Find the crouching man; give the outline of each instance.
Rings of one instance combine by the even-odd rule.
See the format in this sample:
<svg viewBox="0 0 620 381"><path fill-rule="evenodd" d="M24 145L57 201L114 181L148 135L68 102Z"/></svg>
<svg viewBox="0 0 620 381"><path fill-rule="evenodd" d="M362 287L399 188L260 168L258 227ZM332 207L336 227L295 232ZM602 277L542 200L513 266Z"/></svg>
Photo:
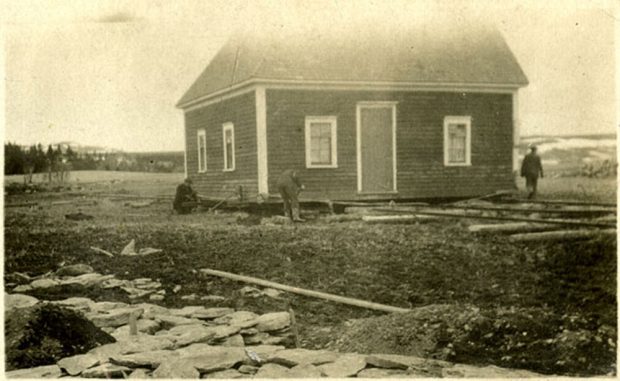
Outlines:
<svg viewBox="0 0 620 381"><path fill-rule="evenodd" d="M284 204L284 214L294 222L301 222L305 221L300 217L300 211L298 198L298 194L305 188L298 177L295 170L285 170L279 178L277 185Z"/></svg>
<svg viewBox="0 0 620 381"><path fill-rule="evenodd" d="M176 212L180 214L187 214L191 212L198 204L198 197L196 192L192 188L192 179L186 178L183 183L177 186L175 198L173 203L173 207Z"/></svg>

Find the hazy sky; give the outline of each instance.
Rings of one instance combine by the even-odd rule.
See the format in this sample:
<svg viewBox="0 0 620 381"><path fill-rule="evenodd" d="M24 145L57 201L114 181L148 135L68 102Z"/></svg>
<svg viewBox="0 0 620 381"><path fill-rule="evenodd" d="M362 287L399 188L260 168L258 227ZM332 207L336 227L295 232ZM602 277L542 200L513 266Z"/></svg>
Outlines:
<svg viewBox="0 0 620 381"><path fill-rule="evenodd" d="M259 28L266 23L345 23L349 20L368 20L373 23L403 22L439 11L478 17L493 21L502 32L530 81L530 85L520 91L520 114L523 135L552 134L614 133L616 128L616 91L614 39L620 16L614 9L615 2L563 1L559 2L529 1L292 1L210 0L159 1L155 0L64 1L60 0L39 1L13 0L6 2L1 14L4 34L5 120L5 140L26 144L66 141L138 151L183 149L183 114L174 105L233 31L240 26Z"/></svg>

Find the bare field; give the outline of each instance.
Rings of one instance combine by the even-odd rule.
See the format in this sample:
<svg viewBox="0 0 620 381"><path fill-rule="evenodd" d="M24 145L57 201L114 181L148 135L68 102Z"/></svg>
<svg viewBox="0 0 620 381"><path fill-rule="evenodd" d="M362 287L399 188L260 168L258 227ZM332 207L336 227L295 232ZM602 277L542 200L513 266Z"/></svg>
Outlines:
<svg viewBox="0 0 620 381"><path fill-rule="evenodd" d="M385 353L416 354L458 362L528 369L549 374L578 375L614 374L616 354L616 240L603 238L580 242L512 244L502 236L476 236L467 231L470 220L445 220L417 225L366 225L361 222L327 223L322 217L303 224L278 226L260 225L261 216L230 210L213 213L200 212L185 216L173 214L169 203L159 201L136 209L121 198L125 193L171 196L183 174L72 173L84 189L78 192L50 192L7 196L4 203L38 202L37 206L5 208L5 283L10 283L7 274L17 271L36 276L58 268L62 264L86 263L102 274L113 274L122 279L150 278L160 280L167 294L164 300L156 303L169 307L204 303L184 300L184 295L218 295L226 298L212 305L251 309L259 313L294 308L299 326L301 346L309 348L325 348L362 351L375 346ZM304 288L414 309L407 323L384 313L288 294L276 299L244 296L238 290L247 285L199 274L198 269L211 268L260 278ZM597 201L615 201L615 183L605 179L542 178L540 197ZM145 301L128 299L126 295L83 290L82 295L69 294L63 289L48 289L31 294L45 300L87 295L94 300L115 300L132 303ZM154 247L164 251L146 257L104 256L89 249L92 245L118 254L132 238L138 247ZM78 211L95 217L90 221L69 221L64 215ZM591 185L582 192L577 184Z"/></svg>

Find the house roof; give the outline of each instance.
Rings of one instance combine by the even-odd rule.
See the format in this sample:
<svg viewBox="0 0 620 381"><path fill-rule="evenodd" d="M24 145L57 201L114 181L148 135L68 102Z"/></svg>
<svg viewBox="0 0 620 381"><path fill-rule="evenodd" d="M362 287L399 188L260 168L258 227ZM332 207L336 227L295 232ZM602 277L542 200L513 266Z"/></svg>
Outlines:
<svg viewBox="0 0 620 381"><path fill-rule="evenodd" d="M244 32L233 36L215 56L206 68L178 102L179 107L250 80L292 80L304 82L328 81L376 83L391 83L481 85L519 87L527 85L528 81L511 51L499 31L492 27L477 25L465 25L459 23L442 26L421 24L404 27L379 27L336 28L285 30L276 29Z"/></svg>

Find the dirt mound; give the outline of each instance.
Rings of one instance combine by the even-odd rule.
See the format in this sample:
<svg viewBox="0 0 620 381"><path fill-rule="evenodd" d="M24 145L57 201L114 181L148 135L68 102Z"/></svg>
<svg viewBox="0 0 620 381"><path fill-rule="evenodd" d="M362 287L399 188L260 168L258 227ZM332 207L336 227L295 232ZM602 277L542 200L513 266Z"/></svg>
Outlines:
<svg viewBox="0 0 620 381"><path fill-rule="evenodd" d="M86 352L98 345L115 342L114 338L101 330L80 314L62 307L46 304L38 304L31 307L14 309L6 312L5 319L6 366L7 370L35 367L41 365L55 364L59 359Z"/></svg>
<svg viewBox="0 0 620 381"><path fill-rule="evenodd" d="M610 325L591 326L593 322L574 315L566 315L559 317L551 311L541 308L480 309L470 305L432 305L415 309L409 313L389 315L349 321L333 335L340 338L328 346L332 349L365 353L371 351L393 354L412 355L477 365L494 365L511 368L521 368L549 374L582 375L602 375L615 371L615 353L616 329Z"/></svg>

